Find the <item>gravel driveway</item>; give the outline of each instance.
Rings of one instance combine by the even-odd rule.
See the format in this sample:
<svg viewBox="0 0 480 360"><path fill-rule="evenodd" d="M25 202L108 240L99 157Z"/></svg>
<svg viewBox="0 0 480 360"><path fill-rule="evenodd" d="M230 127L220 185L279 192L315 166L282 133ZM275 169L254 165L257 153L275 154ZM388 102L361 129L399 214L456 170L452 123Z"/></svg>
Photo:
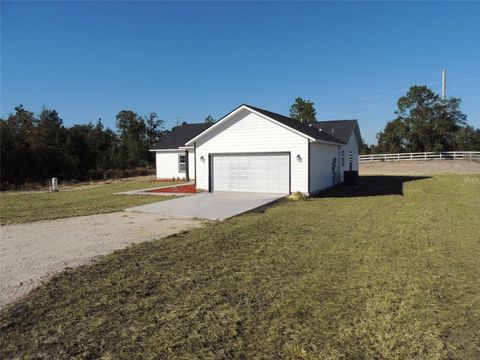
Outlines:
<svg viewBox="0 0 480 360"><path fill-rule="evenodd" d="M182 231L201 226L203 221L191 219L183 219L153 214L117 212L115 213L94 215L3 226L0 229L0 308L5 305L25 295L43 281L65 268L86 264L91 261L94 257L107 254L132 244L164 237Z"/></svg>

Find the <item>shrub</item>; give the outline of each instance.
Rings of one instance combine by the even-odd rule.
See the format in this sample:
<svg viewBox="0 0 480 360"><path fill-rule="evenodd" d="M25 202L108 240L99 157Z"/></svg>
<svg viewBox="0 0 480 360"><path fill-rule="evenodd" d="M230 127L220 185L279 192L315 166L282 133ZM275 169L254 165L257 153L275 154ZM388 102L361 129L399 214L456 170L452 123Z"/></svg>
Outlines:
<svg viewBox="0 0 480 360"><path fill-rule="evenodd" d="M299 201L300 200L304 201L308 199L306 195L299 191L295 192L290 195L288 197L289 200Z"/></svg>

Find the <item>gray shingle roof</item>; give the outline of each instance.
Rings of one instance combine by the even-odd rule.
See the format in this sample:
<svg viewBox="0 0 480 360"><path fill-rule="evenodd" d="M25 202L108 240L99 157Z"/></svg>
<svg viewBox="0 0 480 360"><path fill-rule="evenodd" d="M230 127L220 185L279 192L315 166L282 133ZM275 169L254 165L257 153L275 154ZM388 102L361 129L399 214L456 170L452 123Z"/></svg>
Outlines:
<svg viewBox="0 0 480 360"><path fill-rule="evenodd" d="M339 140L328 133L313 126L309 126L307 123L303 123L295 119L279 114L275 113L246 104L244 105L260 113L281 123L289 127L313 138L319 140L331 142L339 142Z"/></svg>
<svg viewBox="0 0 480 360"><path fill-rule="evenodd" d="M317 121L311 125L317 128L321 128L324 131L329 133L343 143L347 143L349 139L351 134L354 130L357 125L357 120L329 120L325 121Z"/></svg>
<svg viewBox="0 0 480 360"><path fill-rule="evenodd" d="M358 131L357 120L339 120L317 121L310 124L304 123L286 116L275 113L246 104L244 105L271 118L281 123L318 140L323 141L336 142L346 144L348 141L353 130ZM355 135L359 136L359 132Z"/></svg>
<svg viewBox="0 0 480 360"><path fill-rule="evenodd" d="M310 124L304 123L292 118L276 113L246 104L243 104L230 112L229 114L225 115L222 119L240 107L245 106L268 117L277 121L284 125L313 138L320 141L325 141L329 142L346 144L354 130L360 145L361 139L357 120L338 120L318 121ZM152 149L177 149L185 145L190 140L194 138L214 124L209 123L197 123L193 124L185 124L176 128L177 129L160 142L152 147Z"/></svg>
<svg viewBox="0 0 480 360"><path fill-rule="evenodd" d="M153 146L152 149L177 149L180 147L184 146L187 141L195 137L208 128L214 124L208 123L194 123L192 124L185 124L178 127L173 132L168 135L161 141Z"/></svg>

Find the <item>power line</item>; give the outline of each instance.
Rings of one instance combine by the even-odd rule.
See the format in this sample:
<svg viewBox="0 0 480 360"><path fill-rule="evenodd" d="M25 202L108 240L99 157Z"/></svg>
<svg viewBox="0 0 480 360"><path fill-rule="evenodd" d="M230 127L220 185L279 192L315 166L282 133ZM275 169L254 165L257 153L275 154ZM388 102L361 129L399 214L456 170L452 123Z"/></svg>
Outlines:
<svg viewBox="0 0 480 360"><path fill-rule="evenodd" d="M396 111L391 109L393 108L384 108L379 110L366 112L358 113L357 114L348 116L349 118L351 117L355 118L361 115L373 114L374 113L384 112L391 111L393 115L393 113Z"/></svg>
<svg viewBox="0 0 480 360"><path fill-rule="evenodd" d="M407 90L403 89L398 90L390 92L374 95L368 97L360 98L350 101L339 103L332 105L327 106L326 109L334 108L335 107L344 106L348 104L354 104L359 102L363 102L366 100L371 100L380 98L399 93L405 92ZM439 81L435 81L437 82L431 82L424 85L433 85L442 83ZM321 108L324 109L326 108Z"/></svg>
<svg viewBox="0 0 480 360"><path fill-rule="evenodd" d="M360 88L359 88L355 90L347 91L335 93L329 93L321 95L323 97L333 97L341 95L344 95L352 93L356 93L360 91L377 88L387 87L388 86L401 84L405 83L418 82L423 81L427 79L431 79L436 78L435 74L430 76L421 78L412 79L408 79L396 82L387 83L382 85L376 85L368 87Z"/></svg>
<svg viewBox="0 0 480 360"><path fill-rule="evenodd" d="M321 97L322 99L332 97L354 93L357 93L369 89L380 88L398 84L415 82L420 83L426 79L430 79L437 78L438 75L431 75L426 77L413 79L414 78L404 80L397 82L393 82L384 84L361 88L354 90L336 93L329 93L317 96L317 98ZM346 104L363 101L372 98L382 97L401 92L406 90L398 90L398 91L375 95L369 97L357 99L351 102L340 103L338 104L328 106L330 107L342 106ZM480 72L480 69L472 69L470 70L449 71L450 75L454 74L465 73ZM473 78L455 79L456 78L448 80L451 82L458 81L469 81L480 80L480 78ZM432 81L423 85L432 85L441 84L441 81Z"/></svg>

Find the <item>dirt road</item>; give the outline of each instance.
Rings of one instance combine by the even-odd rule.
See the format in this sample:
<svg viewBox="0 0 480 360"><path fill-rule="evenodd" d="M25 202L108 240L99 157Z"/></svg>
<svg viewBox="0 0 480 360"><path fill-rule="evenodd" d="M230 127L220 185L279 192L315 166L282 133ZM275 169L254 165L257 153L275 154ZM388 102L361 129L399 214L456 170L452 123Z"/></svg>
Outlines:
<svg viewBox="0 0 480 360"><path fill-rule="evenodd" d="M99 255L104 255L132 244L160 238L186 230L201 226L203 221L190 219L182 219L151 214L118 212L114 213L94 215L3 226L0 229L0 308L5 305L23 296L51 276L66 268L86 264Z"/></svg>

